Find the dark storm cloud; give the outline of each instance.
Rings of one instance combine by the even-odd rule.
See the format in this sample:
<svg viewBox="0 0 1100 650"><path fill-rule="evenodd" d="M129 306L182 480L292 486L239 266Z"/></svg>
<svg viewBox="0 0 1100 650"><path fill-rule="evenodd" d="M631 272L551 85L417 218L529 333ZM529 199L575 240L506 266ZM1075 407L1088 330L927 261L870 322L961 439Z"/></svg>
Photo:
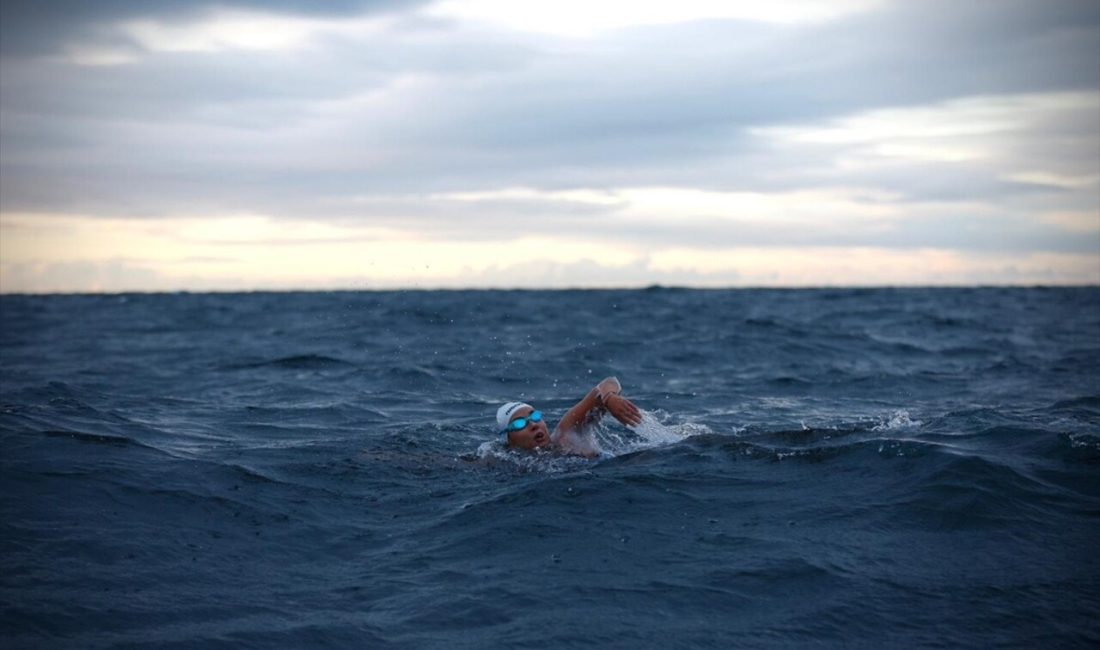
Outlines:
<svg viewBox="0 0 1100 650"><path fill-rule="evenodd" d="M241 9L305 16L340 17L397 11L424 4L424 0L327 0L321 3L299 0L5 0L0 6L0 55L39 55L56 53L63 45L82 37L101 26L117 21L139 18L154 18L166 20L187 20L212 9Z"/></svg>

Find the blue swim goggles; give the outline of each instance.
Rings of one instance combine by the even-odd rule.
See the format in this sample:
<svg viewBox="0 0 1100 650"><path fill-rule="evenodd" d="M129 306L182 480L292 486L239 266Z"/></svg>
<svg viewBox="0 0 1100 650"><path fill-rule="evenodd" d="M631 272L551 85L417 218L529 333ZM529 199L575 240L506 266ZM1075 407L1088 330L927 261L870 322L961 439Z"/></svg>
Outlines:
<svg viewBox="0 0 1100 650"><path fill-rule="evenodd" d="M525 429L529 422L540 422L542 419L542 415L541 411L535 410L532 413L525 417L521 417L511 421L506 428L501 433L506 434L512 431L519 431Z"/></svg>

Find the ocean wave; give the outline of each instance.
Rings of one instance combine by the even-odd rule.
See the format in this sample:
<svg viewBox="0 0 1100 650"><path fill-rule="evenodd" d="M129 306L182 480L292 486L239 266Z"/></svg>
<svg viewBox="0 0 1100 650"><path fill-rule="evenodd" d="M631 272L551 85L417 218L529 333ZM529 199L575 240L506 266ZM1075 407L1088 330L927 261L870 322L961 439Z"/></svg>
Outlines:
<svg viewBox="0 0 1100 650"><path fill-rule="evenodd" d="M1004 527L1026 523L1032 519L1040 519L1049 514L1049 508L1059 508L1066 497L1059 490L1034 479L1010 465L988 458L970 455L947 455L936 458L934 464L908 483L907 488L910 496L897 499L895 507L903 507L906 514L902 519L915 526L935 528L964 529L992 527Z"/></svg>
<svg viewBox="0 0 1100 650"><path fill-rule="evenodd" d="M323 370L346 367L355 365L343 359L321 354L301 354L281 357L273 359L251 362L230 364L223 367L227 369L248 369L271 368L293 370Z"/></svg>
<svg viewBox="0 0 1100 650"><path fill-rule="evenodd" d="M153 449L153 447L141 443L131 438L119 435L108 435L88 433L70 430L45 430L40 432L42 436L51 437L58 437L67 438L81 442L95 444L103 444L117 446L129 446L142 447Z"/></svg>
<svg viewBox="0 0 1100 650"><path fill-rule="evenodd" d="M1 296L0 479L6 536L0 569L14 604L1 632L17 646L233 645L311 647L448 645L549 647L678 645L695 647L894 646L1089 645L1096 574L1090 563L1100 492L1100 395L1097 391L1097 289L562 292L397 292L135 296L99 298ZM560 415L603 376L615 374L647 417L633 430L607 417L591 433L605 453L594 459L506 449L492 423L497 404L517 396Z"/></svg>
<svg viewBox="0 0 1100 650"><path fill-rule="evenodd" d="M1089 395L1057 401L1048 408L1053 411L1063 411L1076 412L1083 411L1093 416L1100 415L1100 395Z"/></svg>

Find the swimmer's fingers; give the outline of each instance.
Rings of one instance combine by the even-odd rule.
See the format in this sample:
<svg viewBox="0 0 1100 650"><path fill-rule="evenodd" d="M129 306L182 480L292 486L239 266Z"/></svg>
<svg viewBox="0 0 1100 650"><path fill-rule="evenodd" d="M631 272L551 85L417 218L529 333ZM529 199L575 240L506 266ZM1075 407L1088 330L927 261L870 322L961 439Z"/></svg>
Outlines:
<svg viewBox="0 0 1100 650"><path fill-rule="evenodd" d="M628 400L625 400L629 407L630 413L630 426L639 426L642 422L642 415L640 409L634 404Z"/></svg>
<svg viewBox="0 0 1100 650"><path fill-rule="evenodd" d="M615 399L610 400L607 405L608 409L617 420L629 426L636 426L642 423L641 410L629 400L619 395L614 395Z"/></svg>
<svg viewBox="0 0 1100 650"><path fill-rule="evenodd" d="M627 399L623 398L626 413L625 416L631 425L636 425L641 423L641 413L637 406Z"/></svg>

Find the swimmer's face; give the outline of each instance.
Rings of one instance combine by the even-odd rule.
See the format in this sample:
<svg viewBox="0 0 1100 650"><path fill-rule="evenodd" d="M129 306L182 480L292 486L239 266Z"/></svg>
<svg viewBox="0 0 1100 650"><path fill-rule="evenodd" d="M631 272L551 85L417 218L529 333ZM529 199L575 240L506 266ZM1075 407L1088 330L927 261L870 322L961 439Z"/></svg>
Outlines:
<svg viewBox="0 0 1100 650"><path fill-rule="evenodd" d="M527 421L527 426L519 431L508 431L508 441L510 446L526 449L534 449L550 446L550 437L545 418L537 422ZM531 407L522 407L513 414L510 422L520 418L525 418L535 411Z"/></svg>

